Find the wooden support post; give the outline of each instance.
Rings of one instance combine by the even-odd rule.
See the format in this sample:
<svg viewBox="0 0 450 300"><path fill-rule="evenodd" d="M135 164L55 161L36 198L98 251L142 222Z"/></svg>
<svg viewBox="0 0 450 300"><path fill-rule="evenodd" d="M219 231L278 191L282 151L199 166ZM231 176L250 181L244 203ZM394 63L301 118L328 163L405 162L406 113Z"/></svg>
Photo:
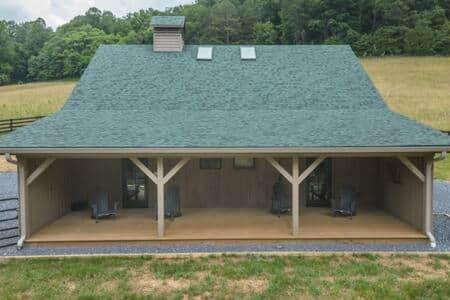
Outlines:
<svg viewBox="0 0 450 300"><path fill-rule="evenodd" d="M164 214L165 210L164 205L164 169L163 158L158 158L157 161L157 180L158 178L157 185L157 205L158 225L157 223L158 229L158 236L160 237L164 236L164 232L165 218Z"/></svg>
<svg viewBox="0 0 450 300"><path fill-rule="evenodd" d="M307 169L303 171L301 175L297 177L297 183L300 184L319 166L326 158L325 156L320 156L312 163L311 164Z"/></svg>
<svg viewBox="0 0 450 300"><path fill-rule="evenodd" d="M157 173L156 175L146 166L137 158L130 158L129 159L150 179L157 185L157 204L158 232L158 236L164 236L164 224L165 226L164 214L165 210L164 205L164 185L184 166L189 162L190 158L182 158L164 177L164 167L163 158L157 158Z"/></svg>
<svg viewBox="0 0 450 300"><path fill-rule="evenodd" d="M326 159L326 156L320 156L304 171L299 176L299 157L292 157L292 175L283 168L276 160L271 157L266 157L266 160L288 180L292 185L292 231L294 236L299 234L299 229L299 185L319 166L322 161Z"/></svg>
<svg viewBox="0 0 450 300"><path fill-rule="evenodd" d="M188 163L190 159L188 158L184 158L180 160L164 177L164 184L168 182L175 174Z"/></svg>
<svg viewBox="0 0 450 300"><path fill-rule="evenodd" d="M298 157L293 157L292 160L292 178L295 178L292 182L292 231L294 236L297 236L299 232L299 185L297 179L299 175L299 161Z"/></svg>
<svg viewBox="0 0 450 300"><path fill-rule="evenodd" d="M424 201L425 199L424 220L424 231L427 233L432 231L432 214L433 216L432 209L433 187L433 160L429 158L425 158L425 185L424 192L425 196Z"/></svg>
<svg viewBox="0 0 450 300"><path fill-rule="evenodd" d="M396 157L417 177L420 181L425 182L425 175L410 161L407 157L401 156Z"/></svg>
<svg viewBox="0 0 450 300"><path fill-rule="evenodd" d="M282 175L291 183L293 182L293 178L289 173L289 172L284 169L276 160L271 157L266 157L266 160Z"/></svg>
<svg viewBox="0 0 450 300"><path fill-rule="evenodd" d="M27 213L29 208L27 206L28 186L26 181L27 169L27 161L22 158L18 160L18 173L19 195L19 220L20 234L22 238L27 238L29 233L28 228L28 217Z"/></svg>
<svg viewBox="0 0 450 300"><path fill-rule="evenodd" d="M54 158L47 158L37 167L27 179L26 182L27 185L29 185L43 173L56 159Z"/></svg>
<svg viewBox="0 0 450 300"><path fill-rule="evenodd" d="M144 174L156 184L158 184L158 180L157 176L144 165L138 158L129 158Z"/></svg>

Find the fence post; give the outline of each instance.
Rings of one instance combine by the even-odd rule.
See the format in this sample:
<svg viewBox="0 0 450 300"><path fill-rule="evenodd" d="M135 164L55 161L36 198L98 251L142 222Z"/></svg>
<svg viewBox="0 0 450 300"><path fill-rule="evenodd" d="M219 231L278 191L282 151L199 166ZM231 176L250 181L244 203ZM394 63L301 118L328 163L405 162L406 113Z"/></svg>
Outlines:
<svg viewBox="0 0 450 300"><path fill-rule="evenodd" d="M13 131L13 119L10 119L10 131Z"/></svg>

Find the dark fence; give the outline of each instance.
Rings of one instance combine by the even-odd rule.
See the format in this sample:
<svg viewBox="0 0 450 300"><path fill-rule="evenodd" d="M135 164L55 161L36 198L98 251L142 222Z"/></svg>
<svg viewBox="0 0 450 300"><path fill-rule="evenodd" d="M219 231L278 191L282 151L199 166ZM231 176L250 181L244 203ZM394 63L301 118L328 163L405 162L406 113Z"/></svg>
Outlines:
<svg viewBox="0 0 450 300"><path fill-rule="evenodd" d="M19 237L18 222L18 200L17 196L12 198L8 198L0 199L0 248L11 246L16 244Z"/></svg>
<svg viewBox="0 0 450 300"><path fill-rule="evenodd" d="M18 128L22 127L31 123L39 119L43 118L43 116L37 116L33 117L28 117L22 118L8 119L0 120L0 134L3 133L10 132Z"/></svg>

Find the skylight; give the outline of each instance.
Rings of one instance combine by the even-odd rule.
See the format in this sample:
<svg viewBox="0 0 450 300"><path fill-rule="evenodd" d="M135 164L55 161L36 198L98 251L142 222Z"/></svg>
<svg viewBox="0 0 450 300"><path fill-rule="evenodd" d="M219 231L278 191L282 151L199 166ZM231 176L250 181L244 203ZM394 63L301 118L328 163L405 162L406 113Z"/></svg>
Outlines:
<svg viewBox="0 0 450 300"><path fill-rule="evenodd" d="M212 47L208 47L200 46L202 47L198 47L197 61L198 60L212 60L212 53L213 49Z"/></svg>
<svg viewBox="0 0 450 300"><path fill-rule="evenodd" d="M255 60L256 58L256 56L255 47L251 46L246 46L248 47L242 47L240 48L241 52L241 59L244 60Z"/></svg>

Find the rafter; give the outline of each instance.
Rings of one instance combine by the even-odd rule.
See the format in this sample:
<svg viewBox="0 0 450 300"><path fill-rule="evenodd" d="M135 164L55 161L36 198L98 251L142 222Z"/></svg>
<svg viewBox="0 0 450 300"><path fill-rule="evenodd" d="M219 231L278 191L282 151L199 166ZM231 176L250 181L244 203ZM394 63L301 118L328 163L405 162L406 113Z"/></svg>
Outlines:
<svg viewBox="0 0 450 300"><path fill-rule="evenodd" d="M414 174L420 181L425 182L425 176L411 161L411 160L404 156L397 156L398 159Z"/></svg>
<svg viewBox="0 0 450 300"><path fill-rule="evenodd" d="M29 185L41 175L56 159L54 158L47 158L29 175L26 181L26 184Z"/></svg>

